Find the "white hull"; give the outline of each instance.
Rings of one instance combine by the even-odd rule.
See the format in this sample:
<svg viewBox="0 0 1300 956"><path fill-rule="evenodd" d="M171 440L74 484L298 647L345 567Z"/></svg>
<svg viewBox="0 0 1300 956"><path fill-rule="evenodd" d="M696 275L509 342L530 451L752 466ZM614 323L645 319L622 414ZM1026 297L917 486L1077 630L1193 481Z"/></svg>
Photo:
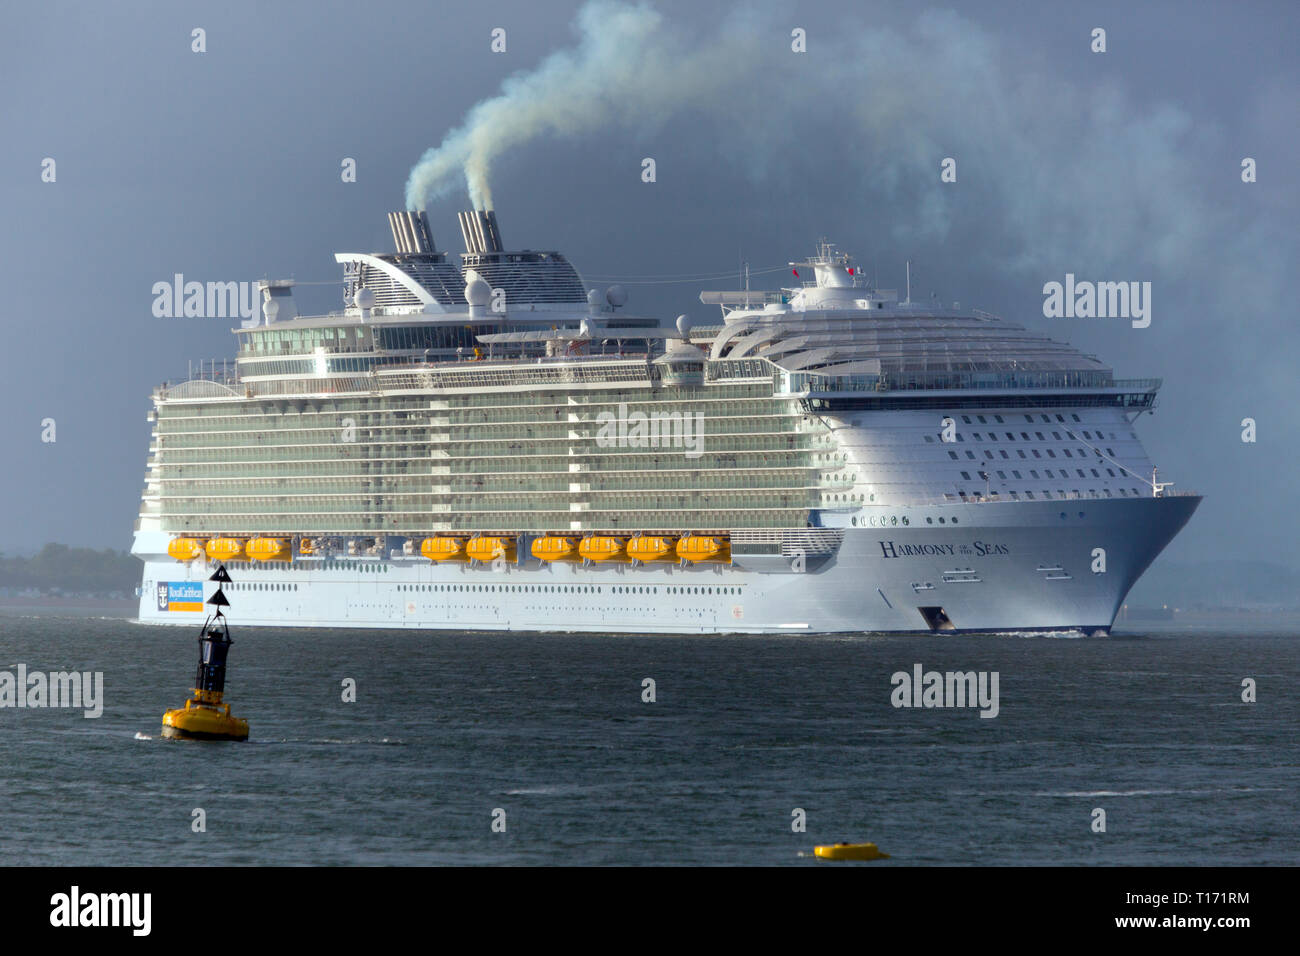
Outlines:
<svg viewBox="0 0 1300 956"><path fill-rule="evenodd" d="M1190 517L1201 498L1184 496L1139 499L971 503L890 511L911 516L908 527L846 529L840 551L826 559L809 558L802 574L792 570L789 559L738 557L733 565L607 565L545 564L530 558L502 569L413 558L270 563L246 569L231 568L229 617L236 626L402 628L484 631L549 631L611 633L770 633L931 632L941 619L920 609L941 608L953 631L1108 630L1132 584ZM165 556L168 534L139 531L134 551L146 561L139 618L146 623L195 625L204 611L159 610L158 582L205 582L214 567L201 561L183 564ZM958 526L923 526L927 514L957 517ZM1105 572L1094 572L1096 548L1105 551ZM205 599L217 585L204 583Z"/></svg>

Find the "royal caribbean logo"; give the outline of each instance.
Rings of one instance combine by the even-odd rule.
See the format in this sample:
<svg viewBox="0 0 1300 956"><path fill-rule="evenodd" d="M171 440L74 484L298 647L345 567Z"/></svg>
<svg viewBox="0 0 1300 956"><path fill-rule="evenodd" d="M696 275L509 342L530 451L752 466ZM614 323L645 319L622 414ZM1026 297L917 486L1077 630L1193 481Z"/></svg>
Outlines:
<svg viewBox="0 0 1300 956"><path fill-rule="evenodd" d="M168 611L202 611L204 606L203 587L201 582L158 582L156 590L157 610L161 612Z"/></svg>

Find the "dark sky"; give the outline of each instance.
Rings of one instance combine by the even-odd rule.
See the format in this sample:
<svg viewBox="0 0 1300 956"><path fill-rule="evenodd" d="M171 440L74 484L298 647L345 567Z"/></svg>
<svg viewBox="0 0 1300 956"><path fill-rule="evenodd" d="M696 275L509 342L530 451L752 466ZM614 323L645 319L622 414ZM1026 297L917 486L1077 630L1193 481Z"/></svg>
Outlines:
<svg viewBox="0 0 1300 956"><path fill-rule="evenodd" d="M499 104L521 135L492 158L491 184L506 246L562 249L595 286L624 277L636 312L715 318L696 300L701 287L735 287L735 281L647 284L636 277L731 272L744 257L757 271L809 253L821 234L839 243L887 287L902 286L905 261L913 261L913 293L998 313L1096 353L1123 377L1164 377L1159 408L1137 426L1163 476L1208 497L1169 553L1180 560L1261 557L1295 566L1299 334L1290 281L1297 266L1298 20L1295 3L959 3L652 4L644 38L605 29L614 8L589 10L585 39L575 25L579 4L278 3L11 3L6 10L0 164L1 253L8 272L4 349L0 550L27 551L47 541L128 548L143 484L151 387L184 378L187 361L233 355L229 319L155 319L151 286L180 272L192 280L337 279L334 251L388 251L386 213L403 207L409 170L511 76L526 106ZM1146 330L1120 320L1044 320L1042 285L1070 273L1092 280L1152 281L1154 318ZM454 212L469 205L460 182L428 207L438 247L461 251ZM338 286L300 287L301 310L338 308ZM555 52L577 49L574 67L526 77ZM1258 183L1241 182L1241 158L1257 160ZM957 159L957 183L939 182L943 158ZM357 159L358 182L340 181L342 158ZM1092 28L1107 30L1107 53L1090 52ZM492 28L506 28L507 52L489 51ZM656 159L657 183L641 183L641 159ZM206 29L207 53L191 53L192 28ZM1258 442L1240 441L1244 417L1258 421ZM792 53L790 31L807 30L807 53ZM57 421L57 442L41 443L43 418ZM40 181L44 157L56 159L57 182Z"/></svg>

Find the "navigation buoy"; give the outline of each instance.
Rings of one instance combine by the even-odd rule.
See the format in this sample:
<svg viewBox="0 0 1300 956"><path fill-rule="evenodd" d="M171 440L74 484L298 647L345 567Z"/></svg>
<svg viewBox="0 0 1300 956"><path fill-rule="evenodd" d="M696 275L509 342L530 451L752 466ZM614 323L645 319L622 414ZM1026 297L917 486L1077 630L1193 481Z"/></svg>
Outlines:
<svg viewBox="0 0 1300 956"><path fill-rule="evenodd" d="M232 581L222 564L210 579L219 583L217 591L206 603L214 605L217 611L205 621L199 636L200 656L192 697L188 698L183 707L165 711L162 722L163 737L208 740L248 740L249 722L232 716L229 703L223 703L226 662L231 642L227 620L220 609L230 605L219 585Z"/></svg>
<svg viewBox="0 0 1300 956"><path fill-rule="evenodd" d="M820 858L834 860L865 860L890 859L890 855L880 852L875 843L867 843L853 844L840 842L832 845L815 846L815 855Z"/></svg>

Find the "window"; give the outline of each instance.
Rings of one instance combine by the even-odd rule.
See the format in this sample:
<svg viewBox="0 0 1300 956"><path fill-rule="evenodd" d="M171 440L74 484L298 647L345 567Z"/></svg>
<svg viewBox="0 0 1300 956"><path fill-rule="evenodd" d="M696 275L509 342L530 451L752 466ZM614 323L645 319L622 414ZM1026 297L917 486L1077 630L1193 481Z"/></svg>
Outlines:
<svg viewBox="0 0 1300 956"><path fill-rule="evenodd" d="M1050 423L1050 418L1046 415L1040 415L1041 421L1045 423Z"/></svg>
<svg viewBox="0 0 1300 956"><path fill-rule="evenodd" d="M971 424L971 417L964 415L962 417L964 423Z"/></svg>
<svg viewBox="0 0 1300 956"><path fill-rule="evenodd" d="M1015 441L1015 437L1014 437L1013 433L1008 432L1007 431L1006 436L1009 441Z"/></svg>
<svg viewBox="0 0 1300 956"><path fill-rule="evenodd" d="M1057 421L1062 423L1066 422L1062 415L1058 413L1055 417L1056 417Z"/></svg>
<svg viewBox="0 0 1300 956"><path fill-rule="evenodd" d="M1071 418L1072 416L1073 421L1082 423L1080 417L1076 414L1072 414Z"/></svg>
<svg viewBox="0 0 1300 956"><path fill-rule="evenodd" d="M1021 473L1018 471L1014 470L1013 469L1012 474L1016 479L1021 479Z"/></svg>
<svg viewBox="0 0 1300 956"><path fill-rule="evenodd" d="M1004 480L1006 479L1006 475L1004 471L999 470L997 473L999 479Z"/></svg>
<svg viewBox="0 0 1300 956"><path fill-rule="evenodd" d="M1027 423L1032 423L1034 418L1030 415L1025 414L1024 418Z"/></svg>
<svg viewBox="0 0 1300 956"><path fill-rule="evenodd" d="M1034 493L1031 491L1026 491L1025 494L1027 499L1034 500Z"/></svg>
<svg viewBox="0 0 1300 956"><path fill-rule="evenodd" d="M1115 472L1110 468L1106 468L1107 472L1110 477L1116 477Z"/></svg>
<svg viewBox="0 0 1300 956"><path fill-rule="evenodd" d="M994 417L996 422L999 423L1003 423L1003 418L999 415L995 415Z"/></svg>
<svg viewBox="0 0 1300 956"><path fill-rule="evenodd" d="M967 450L965 453L968 459L974 460L975 456L973 452Z"/></svg>
<svg viewBox="0 0 1300 956"><path fill-rule="evenodd" d="M1073 457L1070 450L1068 448L1064 449L1063 448L1064 455L1068 458L1069 458Z"/></svg>
<svg viewBox="0 0 1300 956"><path fill-rule="evenodd" d="M960 474L963 479L968 481L972 480L969 472L963 471Z"/></svg>
<svg viewBox="0 0 1300 956"><path fill-rule="evenodd" d="M977 432L973 432L973 436L976 441L981 441L982 439L981 434Z"/></svg>
<svg viewBox="0 0 1300 956"><path fill-rule="evenodd" d="M1000 456L1004 459L1008 459L1010 454L1005 450L999 449Z"/></svg>
<svg viewBox="0 0 1300 956"><path fill-rule="evenodd" d="M1048 448L1047 453L1050 458L1056 458L1055 452L1053 450L1049 449Z"/></svg>
<svg viewBox="0 0 1300 956"><path fill-rule="evenodd" d="M956 451L949 450L948 453L951 459L956 460L958 459L958 455Z"/></svg>
<svg viewBox="0 0 1300 956"><path fill-rule="evenodd" d="M934 439L932 435L923 435L925 442L929 443L933 443Z"/></svg>
<svg viewBox="0 0 1300 956"><path fill-rule="evenodd" d="M1082 469L1076 469L1077 476L1081 478L1085 478L1087 477Z"/></svg>
<svg viewBox="0 0 1300 956"><path fill-rule="evenodd" d="M1027 432L1021 432L1021 438L1025 441L1030 441L1029 436Z"/></svg>
<svg viewBox="0 0 1300 956"><path fill-rule="evenodd" d="M1039 441L1045 440L1043 432L1035 432L1036 436Z"/></svg>
<svg viewBox="0 0 1300 956"><path fill-rule="evenodd" d="M1020 459L1024 459L1028 458L1025 451L1021 449L1017 449L1017 453Z"/></svg>
<svg viewBox="0 0 1300 956"><path fill-rule="evenodd" d="M1100 477L1100 475L1097 469L1093 468L1094 469L1090 469L1094 477Z"/></svg>
<svg viewBox="0 0 1300 956"><path fill-rule="evenodd" d="M982 424L987 424L987 419L983 415L977 417L978 421Z"/></svg>
<svg viewBox="0 0 1300 956"><path fill-rule="evenodd" d="M1053 431L1055 432L1052 432L1053 438L1056 440L1061 440L1061 434L1058 432Z"/></svg>
<svg viewBox="0 0 1300 956"><path fill-rule="evenodd" d="M991 451L985 449L984 453L987 459L993 459L994 457Z"/></svg>
<svg viewBox="0 0 1300 956"><path fill-rule="evenodd" d="M1035 479L1039 479L1039 473L1035 470L1031 470L1030 473L1031 477Z"/></svg>
<svg viewBox="0 0 1300 956"><path fill-rule="evenodd" d="M1032 453L1035 458L1042 458L1040 451L1037 449L1031 449Z"/></svg>
<svg viewBox="0 0 1300 956"><path fill-rule="evenodd" d="M1115 457L1115 453L1112 448L1107 448L1107 452L1111 458Z"/></svg>

